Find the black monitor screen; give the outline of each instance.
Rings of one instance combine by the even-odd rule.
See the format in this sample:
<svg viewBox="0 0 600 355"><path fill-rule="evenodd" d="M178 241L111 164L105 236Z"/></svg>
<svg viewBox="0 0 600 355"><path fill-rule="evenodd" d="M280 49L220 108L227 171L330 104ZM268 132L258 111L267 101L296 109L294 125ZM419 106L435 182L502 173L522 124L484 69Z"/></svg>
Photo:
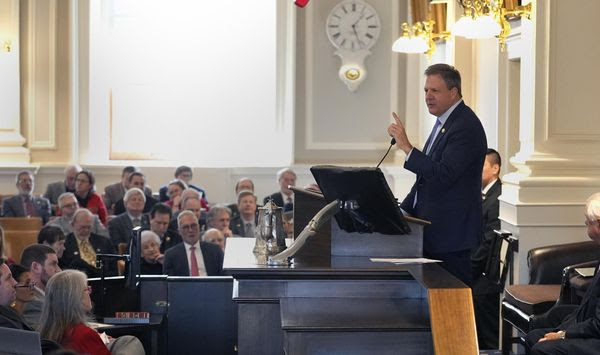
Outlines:
<svg viewBox="0 0 600 355"><path fill-rule="evenodd" d="M392 235L410 233L410 228L406 222L399 208L396 200L385 179L383 174L379 168L362 168L327 166L313 166L311 171L324 196L325 200L329 203L335 200L346 201L356 201L359 207L355 211L345 210L338 212L335 217L340 228L348 232L370 233L375 232Z"/></svg>

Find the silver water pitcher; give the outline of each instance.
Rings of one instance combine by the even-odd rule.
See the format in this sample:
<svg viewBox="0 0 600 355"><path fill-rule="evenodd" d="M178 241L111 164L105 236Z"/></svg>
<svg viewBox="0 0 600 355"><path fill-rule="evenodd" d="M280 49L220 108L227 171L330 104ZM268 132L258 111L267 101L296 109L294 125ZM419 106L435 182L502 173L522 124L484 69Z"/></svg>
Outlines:
<svg viewBox="0 0 600 355"><path fill-rule="evenodd" d="M256 240L253 252L258 255L274 255L286 249L285 240L286 235L283 226L282 214L283 210L270 200L262 207L258 208L259 212L257 224L255 231L255 236Z"/></svg>

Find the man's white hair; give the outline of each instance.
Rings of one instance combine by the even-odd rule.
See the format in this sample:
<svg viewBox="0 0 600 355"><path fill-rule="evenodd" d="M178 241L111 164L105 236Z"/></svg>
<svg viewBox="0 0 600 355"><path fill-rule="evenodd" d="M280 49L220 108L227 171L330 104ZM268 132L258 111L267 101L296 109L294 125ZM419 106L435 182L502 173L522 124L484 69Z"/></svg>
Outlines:
<svg viewBox="0 0 600 355"><path fill-rule="evenodd" d="M144 192L140 189L136 187L134 187L127 190L123 198L123 202L125 203L135 194L139 194L141 195L144 202L145 203L146 202L146 198Z"/></svg>
<svg viewBox="0 0 600 355"><path fill-rule="evenodd" d="M588 220L593 221L600 220L600 192L596 193L595 193L588 198L586 202L586 209L585 214Z"/></svg>

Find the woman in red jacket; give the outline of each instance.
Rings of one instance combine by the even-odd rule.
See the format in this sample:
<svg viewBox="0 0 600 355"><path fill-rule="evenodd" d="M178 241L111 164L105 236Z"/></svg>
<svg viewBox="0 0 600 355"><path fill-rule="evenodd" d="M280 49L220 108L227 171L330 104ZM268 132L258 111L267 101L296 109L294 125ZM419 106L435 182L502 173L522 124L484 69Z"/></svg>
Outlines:
<svg viewBox="0 0 600 355"><path fill-rule="evenodd" d="M87 209L98 216L101 222L106 226L107 222L107 216L108 214L107 209L100 195L95 192L95 179L91 171L87 170L83 170L76 175L75 193L79 206Z"/></svg>
<svg viewBox="0 0 600 355"><path fill-rule="evenodd" d="M83 354L98 355L111 355L110 351L96 331L85 324L89 319L88 315L92 308L90 296L91 291L87 284L87 278L85 274L76 270L65 270L54 275L47 283L45 293L46 293L40 321L40 331L41 337L55 341L65 347Z"/></svg>

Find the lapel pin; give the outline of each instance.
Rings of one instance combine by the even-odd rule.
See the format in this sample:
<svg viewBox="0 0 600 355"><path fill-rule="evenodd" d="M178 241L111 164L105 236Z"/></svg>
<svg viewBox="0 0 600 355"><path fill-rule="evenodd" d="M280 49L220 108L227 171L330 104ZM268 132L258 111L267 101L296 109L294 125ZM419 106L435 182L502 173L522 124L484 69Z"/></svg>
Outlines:
<svg viewBox="0 0 600 355"><path fill-rule="evenodd" d="M445 133L445 128L442 128L441 133Z"/></svg>

